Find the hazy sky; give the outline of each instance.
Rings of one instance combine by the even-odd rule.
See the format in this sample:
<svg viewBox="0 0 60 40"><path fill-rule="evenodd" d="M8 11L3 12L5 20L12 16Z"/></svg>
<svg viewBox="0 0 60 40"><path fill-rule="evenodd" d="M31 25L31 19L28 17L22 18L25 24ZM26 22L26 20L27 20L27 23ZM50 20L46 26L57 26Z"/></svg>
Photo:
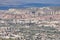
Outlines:
<svg viewBox="0 0 60 40"><path fill-rule="evenodd" d="M55 4L60 4L60 0L0 0L0 6L3 5L20 5L24 3L47 3L52 4L50 3Z"/></svg>

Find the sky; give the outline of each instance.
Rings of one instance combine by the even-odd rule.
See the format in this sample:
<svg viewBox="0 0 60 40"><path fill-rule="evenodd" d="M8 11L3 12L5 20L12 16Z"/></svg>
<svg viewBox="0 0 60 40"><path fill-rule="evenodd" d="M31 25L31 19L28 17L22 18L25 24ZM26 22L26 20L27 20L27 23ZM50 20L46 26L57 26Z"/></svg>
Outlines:
<svg viewBox="0 0 60 40"><path fill-rule="evenodd" d="M9 5L21 5L27 3L41 3L52 4L60 4L60 0L0 0L0 6Z"/></svg>

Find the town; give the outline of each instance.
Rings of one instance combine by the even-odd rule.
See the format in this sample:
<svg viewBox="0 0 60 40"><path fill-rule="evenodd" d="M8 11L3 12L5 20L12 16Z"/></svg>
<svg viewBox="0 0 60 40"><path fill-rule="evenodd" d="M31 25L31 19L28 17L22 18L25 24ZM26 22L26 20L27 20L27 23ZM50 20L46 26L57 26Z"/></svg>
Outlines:
<svg viewBox="0 0 60 40"><path fill-rule="evenodd" d="M0 10L0 40L60 40L60 9L57 7L43 7L39 8L28 8L22 9L24 8L20 9L12 9L4 10Z"/></svg>

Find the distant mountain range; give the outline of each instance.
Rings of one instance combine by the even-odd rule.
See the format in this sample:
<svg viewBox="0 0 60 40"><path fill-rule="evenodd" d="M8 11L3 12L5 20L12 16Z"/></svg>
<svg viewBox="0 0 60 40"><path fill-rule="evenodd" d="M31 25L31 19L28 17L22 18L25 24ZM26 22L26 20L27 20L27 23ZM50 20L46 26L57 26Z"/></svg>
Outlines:
<svg viewBox="0 0 60 40"><path fill-rule="evenodd" d="M2 10L6 9L5 10L7 9L14 8L23 8L34 7L45 7L56 6L60 6L60 4L48 4L36 3L26 3L28 4L16 5L12 5L0 6L0 9Z"/></svg>

